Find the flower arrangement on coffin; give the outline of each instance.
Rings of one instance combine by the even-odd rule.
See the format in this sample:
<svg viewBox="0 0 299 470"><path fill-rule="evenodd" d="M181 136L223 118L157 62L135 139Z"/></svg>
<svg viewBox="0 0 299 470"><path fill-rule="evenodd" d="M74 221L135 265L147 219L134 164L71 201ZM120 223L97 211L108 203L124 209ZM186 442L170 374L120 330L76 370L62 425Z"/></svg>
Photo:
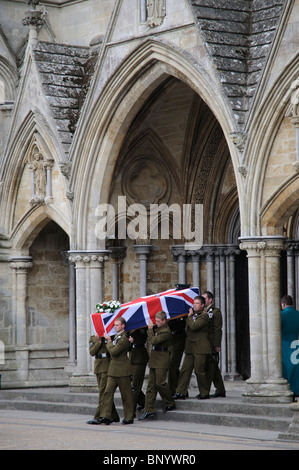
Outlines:
<svg viewBox="0 0 299 470"><path fill-rule="evenodd" d="M101 313L109 313L109 312L113 313L122 306L120 302L115 300L111 300L111 301L104 302L102 303L98 303L96 306L96 312Z"/></svg>

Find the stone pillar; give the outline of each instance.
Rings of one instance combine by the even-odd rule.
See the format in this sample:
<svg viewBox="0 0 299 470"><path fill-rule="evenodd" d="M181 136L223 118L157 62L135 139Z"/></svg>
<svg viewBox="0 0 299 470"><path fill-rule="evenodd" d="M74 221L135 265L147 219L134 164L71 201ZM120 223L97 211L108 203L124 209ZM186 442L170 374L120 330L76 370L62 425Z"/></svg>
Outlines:
<svg viewBox="0 0 299 470"><path fill-rule="evenodd" d="M268 240L263 243L263 251L265 263L266 297L266 313L267 317L266 322L267 329L268 357L268 374L267 383L280 384L284 385L287 382L282 377L282 360L281 337L281 315L280 292L280 263L281 251L284 247L283 240Z"/></svg>
<svg viewBox="0 0 299 470"><path fill-rule="evenodd" d="M298 305L297 299L298 291L296 279L298 278L297 268L298 256L299 242L292 240L288 240L287 245L287 290L286 294L290 295L293 299L294 302L294 306Z"/></svg>
<svg viewBox="0 0 299 470"><path fill-rule="evenodd" d="M192 264L192 286L194 287L198 287L200 293L200 268L201 250L188 250L188 254L191 258Z"/></svg>
<svg viewBox="0 0 299 470"><path fill-rule="evenodd" d="M66 368L67 373L71 369L75 367L76 363L76 286L75 271L75 267L74 263L68 260L69 273L69 359Z"/></svg>
<svg viewBox="0 0 299 470"><path fill-rule="evenodd" d="M248 259L250 332L251 368L251 377L246 382L246 387L243 400L248 402L273 403L287 403L292 401L292 394L286 381L282 376L281 338L280 315L280 252L284 247L284 237L253 237L251 238L240 238L240 248L246 250Z"/></svg>
<svg viewBox="0 0 299 470"><path fill-rule="evenodd" d="M28 26L29 26L29 42L34 46L36 46L38 40L37 35L37 28L43 25L44 21L45 12L36 10L36 5L40 2L33 0L28 0L27 3L31 6L30 10L25 12L26 16L23 20L23 25Z"/></svg>
<svg viewBox="0 0 299 470"><path fill-rule="evenodd" d="M143 297L147 295L147 258L153 248L153 246L148 244L143 245L141 244L139 245L140 244L132 246L138 255L139 259L140 271L140 297Z"/></svg>
<svg viewBox="0 0 299 470"><path fill-rule="evenodd" d="M24 386L29 374L29 351L27 341L27 306L26 302L27 298L27 278L28 270L32 268L33 265L31 256L22 256L17 258L12 258L10 265L11 269L14 270L15 275L14 284L14 303L15 313L14 317L15 321L14 328L15 326L15 346L16 362L18 365L17 378L22 384Z"/></svg>
<svg viewBox="0 0 299 470"><path fill-rule="evenodd" d="M24 256L25 257L12 258L10 266L15 272L16 279L15 286L15 293L16 323L16 344L19 346L23 346L27 344L27 315L26 310L27 288L27 276L28 270L32 268L33 264L31 259L33 258Z"/></svg>
<svg viewBox="0 0 299 470"><path fill-rule="evenodd" d="M173 245L175 246L171 246L171 252L173 256L174 261L178 263L178 283L181 284L185 284L186 282L186 260L187 252L184 245Z"/></svg>
<svg viewBox="0 0 299 470"><path fill-rule="evenodd" d="M219 297L219 307L221 311L222 315L223 323L222 332L223 332L220 358L221 366L221 370L224 376L228 375L227 346L227 334L226 301L226 258L224 252L225 247L217 247L217 252L219 256L219 290L220 288Z"/></svg>
<svg viewBox="0 0 299 470"><path fill-rule="evenodd" d="M112 273L113 279L113 300L118 300L122 303L120 299L121 299L122 295L121 295L119 287L120 285L120 275L121 267L123 260L126 255L126 253L127 247L112 247L110 248L111 252L111 257L113 261Z"/></svg>
<svg viewBox="0 0 299 470"><path fill-rule="evenodd" d="M241 250L238 250L233 247L228 247L224 252L227 258L227 277L226 281L227 289L227 341L228 355L226 380L237 380L241 378L237 372L236 365L236 319L235 296L235 256L239 254Z"/></svg>
<svg viewBox="0 0 299 470"><path fill-rule="evenodd" d="M94 251L83 251L69 251L69 261L75 263L76 281L76 338L77 366L70 380L70 384L74 391L86 390L91 386L95 386L95 380L92 368L92 361L89 352L89 336L94 333L93 330L90 315L95 312L95 305L103 300L104 266L104 262L108 260L110 253L108 250Z"/></svg>
<svg viewBox="0 0 299 470"><path fill-rule="evenodd" d="M51 160L46 160L44 164L46 171L46 200L48 201L52 199L52 168L54 164L55 163Z"/></svg>
<svg viewBox="0 0 299 470"><path fill-rule="evenodd" d="M204 248L206 255L206 265L207 285L207 290L213 293L213 295L215 290L214 277L214 261L215 263L214 255L216 251L216 247L209 246L205 246Z"/></svg>

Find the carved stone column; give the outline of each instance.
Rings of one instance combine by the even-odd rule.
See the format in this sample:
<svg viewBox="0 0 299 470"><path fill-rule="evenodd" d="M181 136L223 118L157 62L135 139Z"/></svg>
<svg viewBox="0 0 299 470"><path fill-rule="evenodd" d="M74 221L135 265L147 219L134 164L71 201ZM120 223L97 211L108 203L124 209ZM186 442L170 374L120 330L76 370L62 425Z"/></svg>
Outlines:
<svg viewBox="0 0 299 470"><path fill-rule="evenodd" d="M27 313L26 309L27 289L27 280L28 270L32 268L33 265L31 257L26 256L11 259L10 266L15 275L13 282L14 288L14 302L15 314L14 318L15 324L14 323L15 331L15 345L16 363L18 364L17 379L24 385L28 379L29 369L29 351L27 341Z"/></svg>
<svg viewBox="0 0 299 470"><path fill-rule="evenodd" d="M294 306L298 305L297 298L298 294L299 294L296 281L297 277L297 271L296 266L298 258L299 241L288 240L287 245L287 294L291 296L294 302Z"/></svg>
<svg viewBox="0 0 299 470"><path fill-rule="evenodd" d="M235 256L239 254L240 250L236 249L233 247L227 247L224 253L227 258L227 283L226 281L227 289L227 341L228 355L227 372L226 379L232 380L236 380L241 378L237 372L236 365L236 317L235 294Z"/></svg>
<svg viewBox="0 0 299 470"><path fill-rule="evenodd" d="M32 261L32 257L28 256L29 257L24 256L24 257L13 258L11 261L10 266L15 272L16 279L15 286L15 301L16 317L15 315L16 323L16 345L23 346L27 344L27 332L26 309L27 287L27 276L28 270L32 268L33 264Z"/></svg>
<svg viewBox="0 0 299 470"><path fill-rule="evenodd" d="M206 254L206 265L207 285L207 290L213 292L214 294L215 290L214 275L214 270L215 258L214 256L216 252L216 246L210 246L206 245L203 247Z"/></svg>
<svg viewBox="0 0 299 470"><path fill-rule="evenodd" d="M142 297L147 295L147 260L148 256L153 248L153 246L148 244L140 244L132 246L138 255L139 259L140 271L140 296Z"/></svg>
<svg viewBox="0 0 299 470"><path fill-rule="evenodd" d="M75 267L74 262L68 260L69 274L69 359L68 364L66 367L67 372L76 366L76 361L76 286Z"/></svg>
<svg viewBox="0 0 299 470"><path fill-rule="evenodd" d="M121 299L121 295L119 287L120 285L120 273L121 267L123 260L126 255L126 253L127 247L112 247L110 248L111 252L111 257L113 261L112 273L113 279L113 298L114 300L118 300L121 302L120 297Z"/></svg>
<svg viewBox="0 0 299 470"><path fill-rule="evenodd" d="M287 403L292 401L292 394L286 381L282 376L281 338L280 315L280 252L284 247L284 237L253 237L251 238L241 238L240 248L246 250L248 259L250 331L251 361L251 378L247 380L243 401L271 403Z"/></svg>
<svg viewBox="0 0 299 470"><path fill-rule="evenodd" d="M89 337L93 332L90 316L95 310L96 303L103 301L104 267L104 263L109 259L110 251L106 250L96 251L86 251L69 251L69 261L75 263L76 281L76 341L77 363L76 369L71 378L70 384L76 391L85 390L90 386L95 386L94 375L92 369L92 362L89 353Z"/></svg>
<svg viewBox="0 0 299 470"><path fill-rule="evenodd" d="M32 0L27 0L27 2L30 6L30 10L25 12L26 16L23 20L23 25L28 26L29 26L29 41L35 46L37 43L37 28L43 25L46 12L41 10L40 11L36 10L36 6L39 2L40 1Z"/></svg>
<svg viewBox="0 0 299 470"><path fill-rule="evenodd" d="M178 283L181 284L185 284L186 282L186 258L188 254L184 246L185 245L177 245L171 247L171 252L174 258L174 259L178 264Z"/></svg>
<svg viewBox="0 0 299 470"><path fill-rule="evenodd" d="M228 373L228 361L227 350L228 352L227 343L227 324L226 293L226 265L225 246L217 246L217 252L219 259L219 307L221 311L223 320L222 331L223 332L222 337L221 352L220 356L221 368L222 373L225 377Z"/></svg>
<svg viewBox="0 0 299 470"><path fill-rule="evenodd" d="M188 250L187 252L192 262L192 286L194 287L198 287L200 293L200 268L201 256L204 252L201 250Z"/></svg>

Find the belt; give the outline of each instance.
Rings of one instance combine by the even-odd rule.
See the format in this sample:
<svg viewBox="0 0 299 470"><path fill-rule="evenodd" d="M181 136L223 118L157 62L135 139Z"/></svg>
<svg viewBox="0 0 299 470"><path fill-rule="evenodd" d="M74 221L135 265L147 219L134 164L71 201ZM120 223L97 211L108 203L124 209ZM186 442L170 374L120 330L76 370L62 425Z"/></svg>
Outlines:
<svg viewBox="0 0 299 470"><path fill-rule="evenodd" d="M167 347L156 346L152 346L152 351L168 351L168 347L166 348Z"/></svg>
<svg viewBox="0 0 299 470"><path fill-rule="evenodd" d="M102 354L97 354L95 355L96 359L105 358L106 358L110 357L110 353L100 353Z"/></svg>
<svg viewBox="0 0 299 470"><path fill-rule="evenodd" d="M145 348L145 345L141 344L133 344L132 347L132 349L139 348Z"/></svg>

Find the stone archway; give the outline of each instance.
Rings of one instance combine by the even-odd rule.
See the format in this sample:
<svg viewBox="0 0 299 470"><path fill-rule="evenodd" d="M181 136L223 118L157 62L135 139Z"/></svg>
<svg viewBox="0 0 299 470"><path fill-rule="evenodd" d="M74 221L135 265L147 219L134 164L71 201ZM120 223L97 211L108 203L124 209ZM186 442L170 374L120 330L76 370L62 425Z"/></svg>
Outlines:
<svg viewBox="0 0 299 470"><path fill-rule="evenodd" d="M32 267L28 273L27 282L27 342L29 346L30 364L28 375L28 381L36 384L57 385L67 385L68 379L65 370L69 357L69 276L66 253L69 248L69 240L67 235L55 222L50 221L43 228L36 237L28 250L32 260Z"/></svg>

